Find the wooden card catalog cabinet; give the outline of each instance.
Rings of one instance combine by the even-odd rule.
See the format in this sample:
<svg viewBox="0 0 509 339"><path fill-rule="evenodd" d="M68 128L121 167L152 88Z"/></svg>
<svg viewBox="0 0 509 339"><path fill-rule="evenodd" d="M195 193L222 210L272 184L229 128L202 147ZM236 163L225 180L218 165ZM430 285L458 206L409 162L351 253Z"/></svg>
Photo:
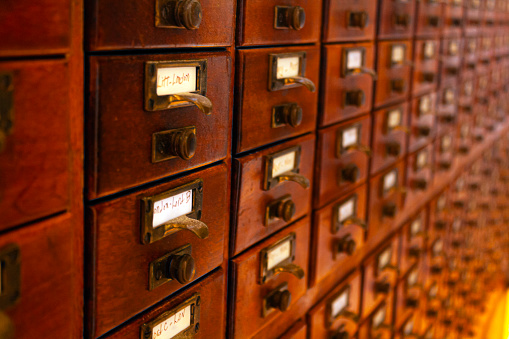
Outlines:
<svg viewBox="0 0 509 339"><path fill-rule="evenodd" d="M359 331L358 338L375 339L388 339L392 337L392 327L391 325L393 320L392 311L393 310L392 303L393 299L391 297L383 301L362 325Z"/></svg>

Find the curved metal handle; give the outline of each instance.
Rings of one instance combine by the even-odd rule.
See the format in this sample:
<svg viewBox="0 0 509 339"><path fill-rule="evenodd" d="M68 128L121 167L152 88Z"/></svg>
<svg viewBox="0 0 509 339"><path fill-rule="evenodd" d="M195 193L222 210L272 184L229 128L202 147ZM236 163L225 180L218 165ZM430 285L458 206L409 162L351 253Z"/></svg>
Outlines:
<svg viewBox="0 0 509 339"><path fill-rule="evenodd" d="M402 131L407 134L411 134L411 133L410 129L407 126L399 125L392 128L392 130L398 131Z"/></svg>
<svg viewBox="0 0 509 339"><path fill-rule="evenodd" d="M283 78L284 83L284 85L296 84L300 84L304 86L311 92L315 92L316 88L315 84L309 79L304 77L298 76L294 76L294 77Z"/></svg>
<svg viewBox="0 0 509 339"><path fill-rule="evenodd" d="M206 239L209 235L209 230L206 224L199 220L190 218L186 216L182 216L172 219L170 223L164 224L165 232L164 236L168 235L181 230L186 230L190 231L195 234L198 238L202 239Z"/></svg>
<svg viewBox="0 0 509 339"><path fill-rule="evenodd" d="M400 193L405 194L407 193L407 189L404 187L399 186L395 186L391 188L390 188L387 193L391 194L394 193Z"/></svg>
<svg viewBox="0 0 509 339"><path fill-rule="evenodd" d="M176 102L178 101L191 103L197 106L201 111L207 115L211 115L213 105L210 100L206 97L202 95L193 93L180 93L174 94L169 96L170 103Z"/></svg>
<svg viewBox="0 0 509 339"><path fill-rule="evenodd" d="M274 272L275 274L284 273L289 273L293 275L299 279L302 279L305 275L304 270L299 266L295 264L291 263L283 266L278 266L274 268Z"/></svg>
<svg viewBox="0 0 509 339"><path fill-rule="evenodd" d="M355 144L348 146L346 149L346 151L352 151L350 150L359 151L365 154L369 157L371 157L372 153L372 151L370 148L370 147L360 144Z"/></svg>
<svg viewBox="0 0 509 339"><path fill-rule="evenodd" d="M359 68L360 72L361 73L370 75L372 77L373 81L377 81L378 80L378 76L375 70L369 69L364 67L360 67L362 68Z"/></svg>
<svg viewBox="0 0 509 339"><path fill-rule="evenodd" d="M351 225L357 225L364 229L367 229L367 223L363 220L357 217L353 216L352 216L350 217L349 217L342 222L342 225L346 226Z"/></svg>
<svg viewBox="0 0 509 339"><path fill-rule="evenodd" d="M399 274L400 271L398 267L394 265L390 264L387 265L383 267L384 271L386 269L392 270Z"/></svg>
<svg viewBox="0 0 509 339"><path fill-rule="evenodd" d="M360 319L360 316L357 314L348 310L344 310L339 314L342 316L351 320L356 323L358 323Z"/></svg>
<svg viewBox="0 0 509 339"><path fill-rule="evenodd" d="M310 184L309 179L300 174L292 172L288 172L276 177L278 183L285 181L292 181L297 183L306 189L309 188Z"/></svg>

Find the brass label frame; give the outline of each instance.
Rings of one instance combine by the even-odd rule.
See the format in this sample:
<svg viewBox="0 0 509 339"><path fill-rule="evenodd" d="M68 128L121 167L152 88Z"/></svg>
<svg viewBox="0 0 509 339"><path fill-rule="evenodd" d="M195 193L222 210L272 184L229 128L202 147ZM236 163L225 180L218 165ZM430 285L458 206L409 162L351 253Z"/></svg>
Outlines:
<svg viewBox="0 0 509 339"><path fill-rule="evenodd" d="M357 74L363 74L360 70L360 68L354 69L348 69L348 53L354 51L361 51L362 55L362 66L360 67L366 67L366 48L364 47L352 47L350 48L344 48L342 49L341 66L341 76L344 77Z"/></svg>
<svg viewBox="0 0 509 339"><path fill-rule="evenodd" d="M376 261L376 276L378 277L383 270L391 265L392 259L393 261L394 250L391 245L388 246L383 249L385 250L383 250L377 254ZM390 251L390 257L388 262L382 266L380 264L380 257L388 251Z"/></svg>
<svg viewBox="0 0 509 339"><path fill-rule="evenodd" d="M337 130L336 135L336 157L339 158L348 151L344 148L343 147L343 133L344 131L352 128L356 128L357 130L357 145L361 143L360 142L359 140L362 136L362 124L360 123L355 123L344 128L340 129Z"/></svg>
<svg viewBox="0 0 509 339"><path fill-rule="evenodd" d="M342 316L343 313L350 307L350 303L351 299L350 298L351 286L352 285L348 284L339 291L332 296L328 301L326 305L326 315L327 327L328 327L332 326L333 322ZM346 292L347 294L347 301L345 306L335 315L333 313L332 306L334 302L335 301Z"/></svg>
<svg viewBox="0 0 509 339"><path fill-rule="evenodd" d="M277 178L272 176L273 165L274 159L279 157L290 153L295 152L295 157L294 168L288 172L299 173L300 169L299 169L301 157L301 145L296 145L281 151L264 156L265 160L265 171L263 183L263 189L266 191L276 186L279 182Z"/></svg>
<svg viewBox="0 0 509 339"><path fill-rule="evenodd" d="M390 55L388 68L392 68L397 67L404 66L408 56L407 54L408 50L407 49L407 45L403 44L394 43L389 46ZM394 47L402 47L403 49L403 59L404 60L395 62L393 59L393 55L392 55Z"/></svg>
<svg viewBox="0 0 509 339"><path fill-rule="evenodd" d="M404 111L403 107L396 107L398 108L391 109L387 109L384 113L383 134L387 134L393 131L396 127L400 126L404 126ZM389 114L396 111L398 111L400 117L399 122L399 124L393 127L389 126Z"/></svg>
<svg viewBox="0 0 509 339"><path fill-rule="evenodd" d="M165 225L161 225L155 228L153 226L153 207L154 203L190 190L192 190L193 208L191 212L185 215L190 218L200 220L202 216L203 196L203 188L204 184L203 179L196 179L196 180L155 195L141 198L141 226L140 239L142 244L149 244L166 237L178 231L178 229L170 228ZM169 219L167 223L172 222Z"/></svg>
<svg viewBox="0 0 509 339"><path fill-rule="evenodd" d="M353 198L354 200L353 204L354 202L352 217L356 217L358 212L358 197L357 193L355 193L351 195L334 205L333 210L332 216L331 231L334 234L338 232L343 226L343 225L339 220L339 210L342 205Z"/></svg>
<svg viewBox="0 0 509 339"><path fill-rule="evenodd" d="M192 255L192 248L191 243L183 246L168 253L161 257L156 259L149 264L149 290L151 291L160 286L168 282L174 280L166 277L167 269L165 266L165 264L168 258L173 255L179 256L186 254Z"/></svg>
<svg viewBox="0 0 509 339"><path fill-rule="evenodd" d="M196 329L196 325L200 323L200 311L201 297L199 293L195 293L192 297L189 298L180 304L167 311L164 312L149 322L145 323L140 326L140 339L152 339L153 328L170 317L186 307L191 306L191 313L190 326L186 329L176 335L171 339L190 339L195 338Z"/></svg>
<svg viewBox="0 0 509 339"><path fill-rule="evenodd" d="M185 101L175 101L170 98L172 95L157 96L157 70L161 68L184 67L196 67L196 90L189 93L199 94L206 97L207 89L207 59L197 59L195 60L153 61L145 61L145 66L144 107L146 111L155 111L194 106L192 103Z"/></svg>
<svg viewBox="0 0 509 339"><path fill-rule="evenodd" d="M392 191L394 188L398 186L399 181L400 177L399 174L399 170L398 168L394 168L384 174L381 178L380 193L381 197L387 197L388 193ZM391 173L394 172L396 177L394 186L393 186L390 188L386 189L384 183L384 181L385 177Z"/></svg>
<svg viewBox="0 0 509 339"><path fill-rule="evenodd" d="M278 59L293 57L299 57L299 67L298 76L303 77L305 76L306 63L307 53L304 51L300 52L285 53L273 54L269 54L269 64L268 87L269 91L276 91L293 88L302 86L299 84L284 84L284 78L280 79L277 79L277 65Z"/></svg>
<svg viewBox="0 0 509 339"><path fill-rule="evenodd" d="M19 300L21 293L21 251L18 245L14 243L11 243L0 249L1 288L2 292L0 295L0 310L4 310L16 304Z"/></svg>
<svg viewBox="0 0 509 339"><path fill-rule="evenodd" d="M291 232L291 233L260 251L260 271L259 280L260 284L263 284L276 275L275 269L277 268L294 262L295 258L296 244L296 232ZM290 242L290 255L284 260L280 262L272 268L270 269L267 268L268 262L268 256L271 250L282 244L288 241Z"/></svg>

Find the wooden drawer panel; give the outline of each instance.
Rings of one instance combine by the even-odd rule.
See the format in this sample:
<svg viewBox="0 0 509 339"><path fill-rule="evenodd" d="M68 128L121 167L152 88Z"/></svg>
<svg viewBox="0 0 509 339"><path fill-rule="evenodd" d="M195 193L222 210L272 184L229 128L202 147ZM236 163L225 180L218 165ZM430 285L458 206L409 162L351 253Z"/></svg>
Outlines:
<svg viewBox="0 0 509 339"><path fill-rule="evenodd" d="M95 0L85 2L89 14L87 24L87 46L89 50L96 51L127 49L211 46L228 46L233 45L235 17L235 0L200 0L186 4L180 3L195 11L192 15L184 10L181 16L188 15L185 19L178 19L179 27L175 26L175 18L173 14L165 16L167 4L175 6L171 1L151 0L144 0L133 2L125 2L117 0ZM160 20L156 20L156 16L160 16ZM201 12L200 18L196 15Z"/></svg>
<svg viewBox="0 0 509 339"><path fill-rule="evenodd" d="M374 48L372 43L359 43L356 44L327 45L324 49L324 62L325 68L324 77L322 80L323 85L322 96L322 110L319 124L323 126L338 122L355 117L370 111L372 107L373 81L376 76L374 69Z"/></svg>
<svg viewBox="0 0 509 339"><path fill-rule="evenodd" d="M320 53L318 47L285 47L279 48L248 50L238 51L237 69L238 73L238 82L243 85L237 88L236 137L236 152L243 152L270 143L299 135L314 130L316 126L318 92L312 92L305 86L300 85L283 87L279 90L271 90L272 86L268 85L272 80L277 62L277 56L281 56L282 60L292 57L291 53L295 53L295 57L304 56L298 63L306 69L301 74L317 86L319 81Z"/></svg>
<svg viewBox="0 0 509 339"><path fill-rule="evenodd" d="M306 339L307 337L307 326L305 321L304 320L300 320L293 325L281 336L277 339Z"/></svg>
<svg viewBox="0 0 509 339"><path fill-rule="evenodd" d="M151 275L149 271L150 263L178 249L190 245L191 255L194 259L196 271L194 280L200 277L222 264L227 245L224 240L228 235L229 205L227 166L222 164L164 184L90 207L88 215L88 221L93 241L90 249L94 263L90 262L94 281L91 293L94 325L90 330L95 337L100 336L158 301L182 288L186 284L173 279L151 289ZM154 242L145 244L146 237L142 221L151 215L143 212L142 205L158 207L157 201L161 200L156 196L192 183L201 179L202 197L201 214L199 210L199 185L192 193L194 201L193 208L208 227L208 238L202 239L193 232L183 230L176 232L170 228L163 234L169 234L158 241L155 237L156 231L152 232ZM152 197L152 203L142 203L143 199ZM174 198L178 200L180 196L173 193L169 196ZM188 213L190 219L198 218ZM158 227L166 227L166 221ZM189 190L188 186L184 186L185 192ZM166 220L159 217L158 222Z"/></svg>
<svg viewBox="0 0 509 339"><path fill-rule="evenodd" d="M391 41L389 42L382 42L378 43L378 59L377 63L378 77L375 94L375 107L379 107L399 101L403 101L407 97L410 90L410 78L412 71L410 63L412 54L412 46L410 41Z"/></svg>
<svg viewBox="0 0 509 339"><path fill-rule="evenodd" d="M71 20L71 1L67 0L45 0L34 2L27 0L7 0L2 5L2 10L0 13L0 35L2 39L0 46L0 56L16 56L66 53L69 49L70 40Z"/></svg>
<svg viewBox="0 0 509 339"><path fill-rule="evenodd" d="M408 156L407 163L407 185L406 200L409 205L415 202L419 202L433 186L433 144L431 143L425 147Z"/></svg>
<svg viewBox="0 0 509 339"><path fill-rule="evenodd" d="M443 14L445 20L442 32L443 36L460 36L462 28L465 24L463 16L463 0L449 0L448 3L444 6L444 10Z"/></svg>
<svg viewBox="0 0 509 339"><path fill-rule="evenodd" d="M415 5L415 1L395 0L383 0L380 2L379 17L379 22L378 39L399 39L410 38L412 35L414 25Z"/></svg>
<svg viewBox="0 0 509 339"><path fill-rule="evenodd" d="M429 92L435 90L438 83L439 73L439 53L440 47L439 40L416 40L414 45L415 51L415 66L413 70L413 84L412 93L414 96L425 92Z"/></svg>
<svg viewBox="0 0 509 339"><path fill-rule="evenodd" d="M424 246L425 232L428 220L427 213L423 210L417 213L407 224L403 226L400 236L401 238L401 251L399 261L400 272L403 276L414 265L418 263L423 255L424 251Z"/></svg>
<svg viewBox="0 0 509 339"><path fill-rule="evenodd" d="M440 70L441 73L440 78L440 87L443 88L449 86L456 85L461 71L461 52L463 49L463 43L462 39L443 39L442 42L442 54Z"/></svg>
<svg viewBox="0 0 509 339"><path fill-rule="evenodd" d="M371 159L371 174L374 174L392 165L397 161L405 157L407 146L408 119L409 113L408 114L409 103L404 103L397 106L393 106L389 108L380 110L374 112L373 133L372 149L373 153Z"/></svg>
<svg viewBox="0 0 509 339"><path fill-rule="evenodd" d="M69 205L69 168L70 164L69 145L69 119L68 115L69 105L69 71L67 62L63 60L48 61L12 62L0 62L0 76L2 84L0 90L2 104L8 105L10 99L12 104L10 124L2 122L0 129L0 216L0 231L5 229L65 210Z"/></svg>
<svg viewBox="0 0 509 339"><path fill-rule="evenodd" d="M317 164L315 169L317 181L316 183L314 206L319 207L344 194L366 181L368 174L368 166L370 150L369 148L370 142L371 124L370 117L366 116L358 119L330 127L319 131L317 148L319 153L317 157Z"/></svg>
<svg viewBox="0 0 509 339"><path fill-rule="evenodd" d="M73 229L77 224L72 222L70 215L65 214L57 217L4 234L0 240L0 251L14 254L20 270L20 286L11 293L5 290L13 280L9 280L14 276L7 272L8 268L6 258L2 256L2 280L5 286L1 294L18 295L17 303L5 309L5 313L14 324L15 338L25 339L34 338L75 338L82 335L82 325L81 312L83 292L82 288L81 261L80 246L76 246L77 228ZM17 245L18 252L13 252L7 249ZM7 295L3 295L2 302L4 303Z"/></svg>
<svg viewBox="0 0 509 339"><path fill-rule="evenodd" d="M429 203L429 222L427 230L428 236L428 240L427 242L428 246L435 241L438 237L443 237L449 227L450 221L450 217L449 213L450 209L450 202L448 196L448 194L444 191L435 198Z"/></svg>
<svg viewBox="0 0 509 339"><path fill-rule="evenodd" d="M447 130L454 130L457 122L458 112L458 88L452 85L448 85L448 86L438 91L437 110L437 132L440 136L442 134Z"/></svg>
<svg viewBox="0 0 509 339"><path fill-rule="evenodd" d="M360 327L359 331L358 338L369 339L388 339L392 338L393 310L394 293L392 291L390 295L385 298L368 318L364 321Z"/></svg>
<svg viewBox="0 0 509 339"><path fill-rule="evenodd" d="M233 203L232 214L234 218L231 239L231 246L232 255L238 254L250 246L310 212L311 206L312 189L308 186L306 188L294 180L312 181L313 175L313 165L315 144L314 135L309 135L239 158L234 160L234 167L232 171L234 178L234 190L237 194ZM286 154L294 160L293 164L300 162L297 167L284 173L279 174L271 180L271 171L267 169L274 163L278 164ZM273 208L280 209L276 206L281 206L281 214L272 214ZM303 176L303 178L287 178L286 174L291 175ZM277 178L281 178L281 182L277 185ZM272 186L266 186L270 180Z"/></svg>
<svg viewBox="0 0 509 339"><path fill-rule="evenodd" d="M413 152L430 143L434 138L436 134L435 122L436 118L436 106L437 96L436 92L432 92L413 99L411 100L410 121L410 129L409 144L408 148L409 152Z"/></svg>
<svg viewBox="0 0 509 339"><path fill-rule="evenodd" d="M325 9L323 42L330 42L355 41L373 40L375 36L375 31L377 19L377 14L378 2L369 0L351 0L347 1L341 0L329 0L324 2Z"/></svg>
<svg viewBox="0 0 509 339"><path fill-rule="evenodd" d="M360 313L361 296L362 292L361 283L361 274L359 270L356 270L324 297L320 303L312 308L308 313L308 318L310 338L328 338L332 332L340 334L348 333L350 337L357 333L358 327L358 320Z"/></svg>
<svg viewBox="0 0 509 339"><path fill-rule="evenodd" d="M88 198L92 199L213 162L225 158L229 148L228 138L230 134L228 126L231 126L230 97L224 93L231 93L231 60L227 52L209 53L90 57L90 99L88 129L88 171L87 178ZM184 60L193 63L205 62L200 75L206 74L206 96L213 105L211 115L206 115L193 105L153 111L147 110L151 102L148 95L144 95L144 84L149 75L150 62L163 62L153 67L161 67L161 78L165 77L164 70L171 70L171 62ZM153 140L158 133L192 126L196 128L194 146L191 142L169 143L157 143ZM157 158L170 152L172 147L185 149L183 154L172 157ZM170 99L168 94L154 97L154 110L159 100L163 101L163 108ZM125 76L123 86L118 86L120 73ZM194 148L195 154L188 160L184 160ZM200 91L205 90L205 84L200 84ZM155 85L145 86L153 90ZM165 68L166 61L169 66Z"/></svg>
<svg viewBox="0 0 509 339"><path fill-rule="evenodd" d="M440 176L443 173L452 169L455 164L455 154L454 150L456 149L456 139L454 136L454 130L445 130L443 134L439 135L435 141L435 170L436 176Z"/></svg>
<svg viewBox="0 0 509 339"><path fill-rule="evenodd" d="M417 8L416 27L415 36L420 38L423 37L438 37L440 31L443 24L443 17L442 15L443 7L440 1L434 0L427 0L423 1L417 2Z"/></svg>
<svg viewBox="0 0 509 339"><path fill-rule="evenodd" d="M190 325L182 330L186 334L190 334L192 338L203 339L219 339L224 337L226 318L225 300L226 286L225 275L222 269L218 269L203 280L191 286L183 292L164 301L160 304L135 318L126 325L116 330L111 334L106 336L107 339L139 339L141 334L152 334L151 329L158 330L158 326L162 326L159 338L164 338L165 334L169 336L172 330L172 326L170 321L164 322L164 319L176 314L175 312L181 316L179 319L186 321L190 318ZM189 316L185 313L189 305L194 308L194 315ZM199 309L199 319L195 316ZM167 332L164 332L165 324ZM146 336L155 339L156 337Z"/></svg>
<svg viewBox="0 0 509 339"><path fill-rule="evenodd" d="M289 300L282 295L278 305L284 308L291 308L302 295L306 293L309 254L310 220L307 216L278 233L262 242L236 258L232 259L232 280L230 284L235 301L231 304L233 320L230 325L229 333L232 338L247 338L252 336L263 327L271 322L276 321L281 313L280 308L272 308L264 314L264 305L274 301L270 296L278 295L277 291L283 294L279 289L287 289L291 296ZM286 271L270 274L277 267L285 268L288 263L300 267L300 273L294 273L302 278L300 278ZM273 253L290 241L290 252L281 251L280 255L276 257ZM263 283L263 276L267 277ZM293 256L288 257L292 252Z"/></svg>
<svg viewBox="0 0 509 339"><path fill-rule="evenodd" d="M239 2L239 19L237 29L237 46L270 45L297 43L309 43L318 42L320 38L322 7L322 3L309 0L274 0L262 2L254 0L243 0Z"/></svg>
<svg viewBox="0 0 509 339"><path fill-rule="evenodd" d="M331 274L341 276L347 272L342 272L342 265L356 255L364 243L366 223L366 199L367 189L366 185L362 185L350 194L344 196L314 213L314 237L313 252L312 277L311 281L313 285L317 284L327 276Z"/></svg>

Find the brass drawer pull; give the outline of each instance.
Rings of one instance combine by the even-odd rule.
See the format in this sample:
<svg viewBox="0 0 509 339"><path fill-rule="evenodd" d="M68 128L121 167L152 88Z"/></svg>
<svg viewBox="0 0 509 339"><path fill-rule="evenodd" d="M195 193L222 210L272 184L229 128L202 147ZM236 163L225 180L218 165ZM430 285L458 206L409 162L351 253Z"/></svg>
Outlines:
<svg viewBox="0 0 509 339"><path fill-rule="evenodd" d="M177 102L187 102L197 106L201 111L207 115L210 115L212 111L212 102L208 98L204 96L199 94L189 93L180 93L178 94L174 94L169 96L168 100L170 104Z"/></svg>
<svg viewBox="0 0 509 339"><path fill-rule="evenodd" d="M315 92L316 88L315 84L309 79L304 77L299 76L296 76L292 77L288 77L283 79L284 86L285 85L300 84L304 86L311 92Z"/></svg>
<svg viewBox="0 0 509 339"><path fill-rule="evenodd" d="M289 273L293 275L299 279L303 278L305 274L303 269L299 266L295 264L291 263L289 263L282 266L275 267L273 270L274 274L285 273Z"/></svg>
<svg viewBox="0 0 509 339"><path fill-rule="evenodd" d="M292 181L297 183L304 188L309 188L310 184L309 179L300 174L292 172L287 172L275 178L279 184L280 183L286 181Z"/></svg>
<svg viewBox="0 0 509 339"><path fill-rule="evenodd" d="M187 217L188 216L182 216L172 220L172 222L164 225L166 233L173 233L179 230L187 230L195 234L198 238L203 239L208 238L209 234L209 230L207 225L203 222L199 220Z"/></svg>
<svg viewBox="0 0 509 339"><path fill-rule="evenodd" d="M167 28L177 28L191 30L199 29L202 19L202 8L200 2L197 0L156 0L156 27Z"/></svg>

